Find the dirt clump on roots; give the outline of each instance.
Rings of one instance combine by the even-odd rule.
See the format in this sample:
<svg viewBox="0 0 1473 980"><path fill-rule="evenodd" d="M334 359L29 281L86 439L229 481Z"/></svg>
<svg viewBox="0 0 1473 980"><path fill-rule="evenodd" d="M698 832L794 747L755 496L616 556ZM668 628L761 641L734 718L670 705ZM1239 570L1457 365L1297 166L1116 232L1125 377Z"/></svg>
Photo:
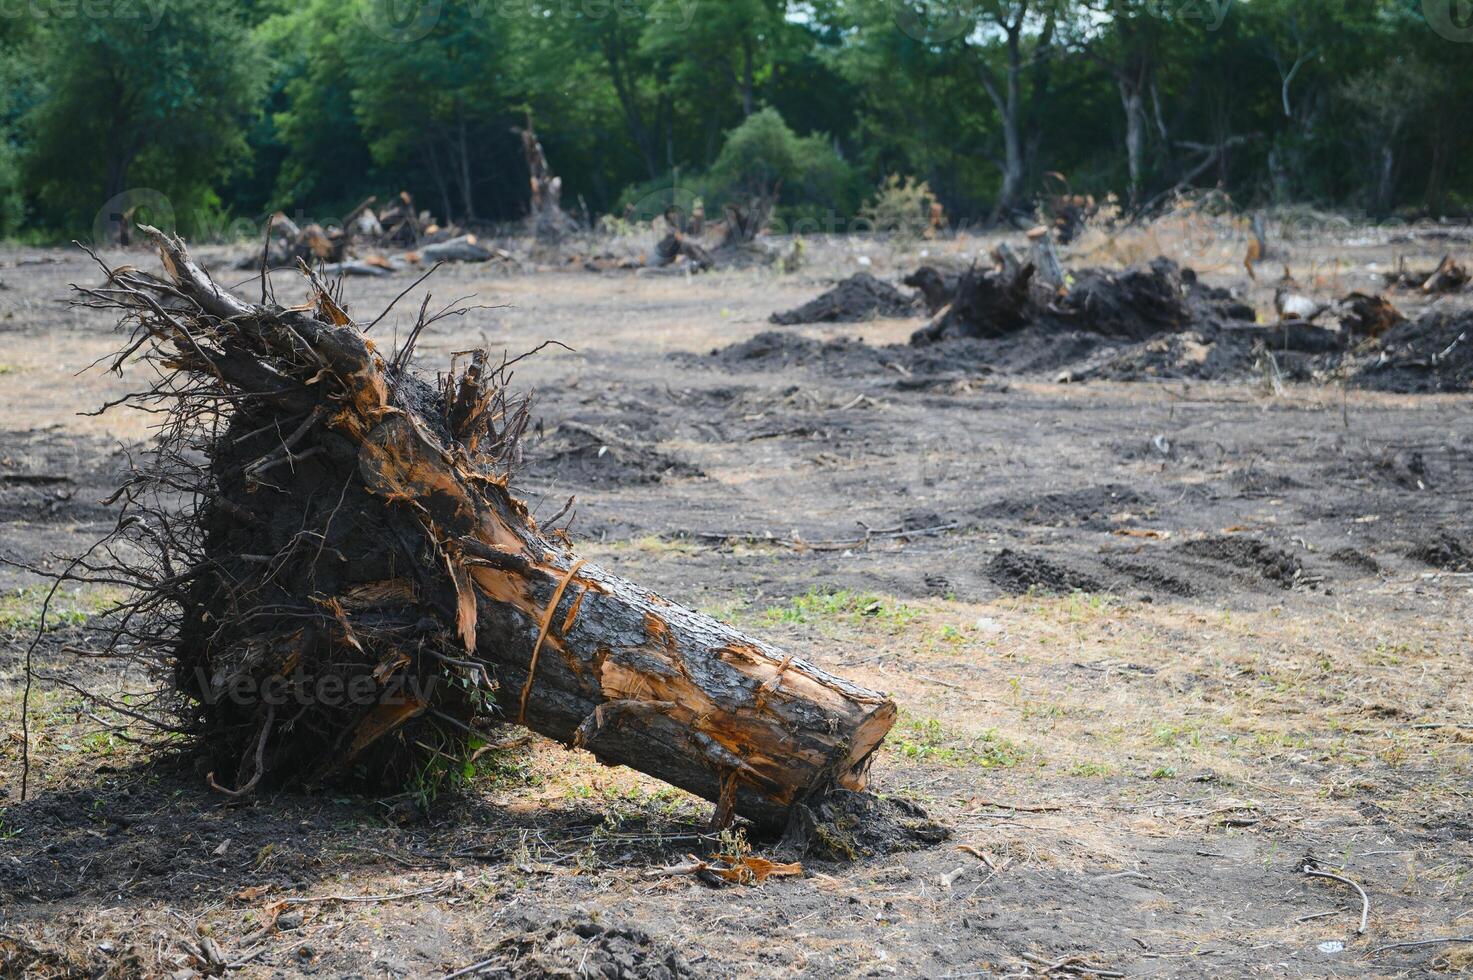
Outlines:
<svg viewBox="0 0 1473 980"><path fill-rule="evenodd" d="M718 366L732 371L807 366L829 375L861 375L889 369L905 377L1000 371L1016 374L1046 374L1065 381L1169 379L1242 380L1262 374L1269 353L1277 376L1287 380L1306 379L1341 357L1341 340L1335 332L1305 325L1257 326L1255 310L1229 290L1201 283L1194 271L1164 257L1121 271L1085 269L1076 274L1069 288L1051 289L1037 280L1032 264L1018 262L1011 254L992 269L975 265L958 273L923 265L905 278L934 316L912 335L910 343L874 347L848 337L819 341L767 333L711 353Z"/></svg>
<svg viewBox="0 0 1473 980"><path fill-rule="evenodd" d="M933 315L950 303L956 291L962 273L929 265L924 265L903 277L902 284L918 291L921 297L928 315Z"/></svg>
<svg viewBox="0 0 1473 980"><path fill-rule="evenodd" d="M951 829L932 819L919 804L901 797L881 797L871 794L835 791L814 807L801 806L789 828L783 844L792 854L833 861L851 861L930 847L951 838Z"/></svg>
<svg viewBox="0 0 1473 980"><path fill-rule="evenodd" d="M916 315L919 309L916 300L902 293L893 286L866 272L859 272L841 281L828 291L795 309L770 315L770 322L780 325L832 322L860 322L883 317L903 317Z"/></svg>
<svg viewBox="0 0 1473 980"><path fill-rule="evenodd" d="M972 267L959 280L949 305L912 337L912 344L920 345L948 339L1007 337L1027 328L1042 327L1056 333L1078 331L1116 340L1136 341L1180 331L1204 314L1230 320L1240 313L1235 300L1223 299L1217 291L1202 291L1193 304L1188 299L1188 290L1197 284L1196 274L1162 255L1147 265L1134 266L1118 272L1094 268L1078 271L1070 287L1040 288L1032 263L1002 262L995 268ZM1227 309L1219 312L1208 307L1226 305Z"/></svg>
<svg viewBox="0 0 1473 980"><path fill-rule="evenodd" d="M1057 381L1180 379L1208 381L1329 382L1344 378L1351 386L1400 393L1464 392L1473 388L1473 310L1431 310L1410 321L1381 297L1352 293L1332 306L1338 330L1294 319L1259 325L1255 309L1230 290L1203 283L1193 270L1164 257L1119 271L1090 268L1075 273L1068 287L1049 288L1038 281L1034 266L1008 255L993 267L972 266L959 274L924 265L905 278L933 317L903 345L872 347L853 337L818 341L764 334L711 354L718 366L731 370L810 366L826 374L855 376L889 370L905 376L998 372L1051 375ZM836 291L808 306L837 309L829 299Z"/></svg>

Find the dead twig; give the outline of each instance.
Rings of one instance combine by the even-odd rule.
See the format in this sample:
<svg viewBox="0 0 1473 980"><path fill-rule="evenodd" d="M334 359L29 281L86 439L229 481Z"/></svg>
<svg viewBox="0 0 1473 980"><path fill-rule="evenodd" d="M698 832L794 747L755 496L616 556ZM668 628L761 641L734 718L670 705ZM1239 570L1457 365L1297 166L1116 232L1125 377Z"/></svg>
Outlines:
<svg viewBox="0 0 1473 980"><path fill-rule="evenodd" d="M1473 943L1473 935L1451 937L1443 937L1397 942L1374 948L1366 952L1366 957L1397 949L1414 948L1445 944L1466 943Z"/></svg>
<svg viewBox="0 0 1473 980"><path fill-rule="evenodd" d="M1037 971L1046 975L1056 972L1066 972L1091 975L1103 978L1123 978L1126 974L1102 967L1090 962L1087 956L1078 954L1068 956L1053 962L1035 954L1023 953L1020 957L1036 966Z"/></svg>
<svg viewBox="0 0 1473 980"><path fill-rule="evenodd" d="M1364 934L1367 928L1370 908L1370 902L1367 894L1359 884L1348 878L1338 874L1321 869L1313 861L1306 861L1301 867L1301 872L1309 876L1318 877L1336 881L1349 886L1354 889L1361 899L1362 907L1360 922L1356 931L1357 935Z"/></svg>
<svg viewBox="0 0 1473 980"><path fill-rule="evenodd" d="M961 527L959 521L925 527L908 529L898 527L877 531L867 530L862 538L844 540L840 539L808 541L797 538L792 539L780 538L773 535L739 531L688 531L678 532L673 536L720 542L733 541L755 544L772 544L795 550L821 551L840 550L866 546L869 542L888 540L906 540L914 538L936 536Z"/></svg>
<svg viewBox="0 0 1473 980"><path fill-rule="evenodd" d="M392 902L433 895L448 890L457 882L453 878L433 886L410 892L380 895L342 895L338 894L288 898L283 900L286 905L298 905L322 902L371 903Z"/></svg>

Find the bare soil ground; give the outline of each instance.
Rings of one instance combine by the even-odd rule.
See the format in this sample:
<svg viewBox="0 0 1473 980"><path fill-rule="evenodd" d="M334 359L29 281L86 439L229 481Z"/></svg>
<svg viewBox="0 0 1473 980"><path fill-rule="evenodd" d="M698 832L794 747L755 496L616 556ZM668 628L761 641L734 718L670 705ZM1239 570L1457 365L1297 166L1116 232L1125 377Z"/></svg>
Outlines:
<svg viewBox="0 0 1473 980"><path fill-rule="evenodd" d="M1473 935L1473 436L1470 395L1389 395L1321 383L1146 381L1058 384L1052 374L941 359L891 366L867 353L838 371L822 348L904 341L918 319L778 329L815 342L801 358L711 356L772 328L766 321L861 268L894 282L923 256L839 239L810 247L811 265L793 275L752 268L691 278L530 268L512 274L449 266L427 288L488 305L420 341L422 366L431 372L468 345L524 350L553 337L577 349L534 357L519 376L537 390L543 432L531 445L521 488L545 516L576 494L581 550L631 578L738 623L899 700L904 713L874 769L878 793L917 805L951 831L945 842L895 839L849 861L809 856L801 877L720 889L662 868L739 843L705 835L709 804L537 738L483 756L462 790L387 799L276 790L239 804L213 795L188 761L143 751L100 729L75 691L44 682L34 691L31 799L19 802L21 665L43 595L39 578L0 570L0 975L165 975L211 962L230 976L443 976L479 963L480 976L1065 976L1408 976L1470 968L1473 944L1388 945ZM70 251L7 251L0 260L0 549L52 568L110 523L98 501L115 487L150 421L136 413L81 416L141 382L82 368L120 345L111 323L66 305L66 283L96 281L96 267ZM1344 233L1288 256L1295 275L1329 293L1371 283L1400 256L1430 269L1450 246L1444 238ZM94 690L135 690L142 680L86 655L87 617L117 598L100 589L62 592L36 663ZM1231 244L1147 237L1091 244L1090 262L1138 260L1165 249L1270 316L1273 288L1236 270ZM351 308L371 316L409 283L402 279L349 281ZM974 239L921 247L961 260L987 244ZM1360 885L1370 912L1352 885L1303 873L1307 862Z"/></svg>

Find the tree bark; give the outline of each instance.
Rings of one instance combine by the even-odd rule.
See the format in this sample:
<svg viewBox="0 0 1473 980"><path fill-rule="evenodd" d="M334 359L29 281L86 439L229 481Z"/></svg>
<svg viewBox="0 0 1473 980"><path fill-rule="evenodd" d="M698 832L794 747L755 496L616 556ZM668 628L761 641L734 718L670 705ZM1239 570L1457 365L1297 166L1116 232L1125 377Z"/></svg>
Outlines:
<svg viewBox="0 0 1473 980"><path fill-rule="evenodd" d="M604 40L603 49L610 79L624 114L629 133L644 163L649 178L653 180L659 176L658 153L657 144L645 122L637 101L634 79L628 77L623 52L623 43L618 33L619 25L615 18Z"/></svg>
<svg viewBox="0 0 1473 980"><path fill-rule="evenodd" d="M754 110L754 57L753 42L750 36L744 35L742 43L743 51L743 73L741 81L741 90L743 114L744 119L750 117Z"/></svg>
<svg viewBox="0 0 1473 980"><path fill-rule="evenodd" d="M465 210L465 221L470 222L476 221L476 213L473 198L473 185L470 156L464 114L457 106L457 151L459 163L458 177Z"/></svg>
<svg viewBox="0 0 1473 980"><path fill-rule="evenodd" d="M1007 66L1002 88L990 68L984 62L979 65L980 82L998 111L1002 126L1004 145L1004 158L1002 164L1002 182L992 219L997 221L1016 205L1021 195L1024 176L1024 150L1021 129L1021 27L1023 15L1027 8L1026 3L1020 10L1016 21L998 20L1006 35Z"/></svg>
<svg viewBox="0 0 1473 980"><path fill-rule="evenodd" d="M1143 174L1143 158L1146 123L1143 95L1138 80L1123 75L1117 80L1126 122L1125 138L1129 181L1129 200L1132 206L1139 203Z"/></svg>

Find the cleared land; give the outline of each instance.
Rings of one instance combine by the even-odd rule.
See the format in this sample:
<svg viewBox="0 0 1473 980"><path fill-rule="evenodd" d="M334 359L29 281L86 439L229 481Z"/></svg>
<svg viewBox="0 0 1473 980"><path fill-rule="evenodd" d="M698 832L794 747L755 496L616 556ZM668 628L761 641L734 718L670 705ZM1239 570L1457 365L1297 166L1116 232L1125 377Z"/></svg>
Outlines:
<svg viewBox="0 0 1473 980"><path fill-rule="evenodd" d="M1321 384L1071 383L968 366L831 371L818 361L709 356L770 328L768 314L802 304L869 254L871 272L896 278L919 259L866 242L821 242L803 272L731 271L684 279L526 267L512 274L449 266L428 285L437 296L506 305L450 321L418 346L428 371L472 344L519 351L554 337L577 349L534 357L518 375L537 390L544 434L532 443L521 489L548 516L576 493L581 550L622 574L750 629L899 700L904 714L874 770L879 793L913 801L952 830L949 841L842 862L805 860L805 876L719 890L661 868L738 843L700 838L710 807L669 788L540 740L483 755L462 791L384 799L279 791L231 805L187 766L152 758L98 727L75 692L45 683L33 693L32 799L19 803L21 658L39 612L39 579L0 571L0 726L0 964L45 971L169 972L210 940L233 975L437 976L484 961L512 975L930 975L1040 974L1071 956L1129 976L1393 975L1468 968L1473 944L1380 948L1403 941L1473 935L1473 678L1470 395L1384 395ZM33 563L87 545L110 521L96 501L114 488L150 420L135 413L78 416L140 384L81 368L119 346L110 321L66 306L66 282L95 282L95 266L72 252L8 251L0 264L0 516L5 554ZM1303 248L1289 260L1305 282L1333 271L1335 293L1396 262L1435 266L1447 242L1344 239ZM66 651L87 646L86 618L117 596L65 590L36 662L95 690L126 690L140 680ZM1162 249L1271 314L1272 282L1252 283L1205 243L1142 240L1135 259ZM780 329L807 338L903 342L914 319ZM374 315L407 280L349 281L352 310ZM1357 936L1363 903L1351 885L1302 873L1307 862L1359 883L1369 899L1369 929ZM977 240L928 248L971 253Z"/></svg>

